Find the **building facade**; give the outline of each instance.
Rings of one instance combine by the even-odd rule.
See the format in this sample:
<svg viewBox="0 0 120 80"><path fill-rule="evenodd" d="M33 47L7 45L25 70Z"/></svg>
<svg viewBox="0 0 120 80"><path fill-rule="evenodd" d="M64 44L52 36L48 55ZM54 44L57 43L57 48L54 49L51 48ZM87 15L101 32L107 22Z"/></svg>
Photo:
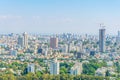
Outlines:
<svg viewBox="0 0 120 80"><path fill-rule="evenodd" d="M59 74L59 61L58 63L57 59L53 60L50 64L50 74L55 75Z"/></svg>
<svg viewBox="0 0 120 80"><path fill-rule="evenodd" d="M120 44L120 31L118 31L118 36L117 34L116 40L117 44Z"/></svg>
<svg viewBox="0 0 120 80"><path fill-rule="evenodd" d="M50 38L50 48L54 49L58 48L58 38Z"/></svg>
<svg viewBox="0 0 120 80"><path fill-rule="evenodd" d="M75 63L75 65L71 68L70 73L72 75L80 75L82 72L82 63L77 63L79 62Z"/></svg>
<svg viewBox="0 0 120 80"><path fill-rule="evenodd" d="M25 31L23 34L23 40L24 48L27 49L28 47L28 35Z"/></svg>
<svg viewBox="0 0 120 80"><path fill-rule="evenodd" d="M32 62L31 64L28 64L27 71L28 72L36 73L35 72L35 66Z"/></svg>
<svg viewBox="0 0 120 80"><path fill-rule="evenodd" d="M105 52L105 29L99 29L99 51L101 52Z"/></svg>
<svg viewBox="0 0 120 80"><path fill-rule="evenodd" d="M24 43L23 36L19 36L18 39L18 44L20 47L24 47Z"/></svg>

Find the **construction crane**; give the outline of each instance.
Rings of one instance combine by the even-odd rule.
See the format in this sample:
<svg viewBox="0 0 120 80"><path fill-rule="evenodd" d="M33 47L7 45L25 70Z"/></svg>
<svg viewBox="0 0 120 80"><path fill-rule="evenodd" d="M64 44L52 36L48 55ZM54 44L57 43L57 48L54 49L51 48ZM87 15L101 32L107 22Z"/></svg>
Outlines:
<svg viewBox="0 0 120 80"><path fill-rule="evenodd" d="M101 29L105 29L106 26L103 25L105 24L101 23L100 26Z"/></svg>

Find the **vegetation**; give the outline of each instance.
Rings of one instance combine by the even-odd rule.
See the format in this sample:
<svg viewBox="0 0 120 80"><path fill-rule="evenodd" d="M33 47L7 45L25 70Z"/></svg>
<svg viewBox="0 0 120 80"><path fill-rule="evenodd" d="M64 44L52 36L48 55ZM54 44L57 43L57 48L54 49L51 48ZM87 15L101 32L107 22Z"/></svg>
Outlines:
<svg viewBox="0 0 120 80"><path fill-rule="evenodd" d="M120 66L119 62L116 62L115 65L118 75L119 78L120 76Z"/></svg>
<svg viewBox="0 0 120 80"><path fill-rule="evenodd" d="M75 63L69 63L63 62L65 63L60 63L60 74L68 74L71 68L74 64Z"/></svg>
<svg viewBox="0 0 120 80"><path fill-rule="evenodd" d="M107 70L106 72L106 76L110 76L110 72Z"/></svg>
<svg viewBox="0 0 120 80"><path fill-rule="evenodd" d="M95 76L81 75L75 75L77 76L65 74L59 75L53 75L55 76L47 74L43 74L42 76L38 76L37 74L29 73L23 76L15 76L12 74L8 74L1 76L0 75L0 80L109 80L109 77L101 77Z"/></svg>
<svg viewBox="0 0 120 80"><path fill-rule="evenodd" d="M91 75L95 75L95 71L99 68L104 67L102 66L106 66L106 63L104 62L100 62L93 60L91 61L89 62L91 63L84 63L83 66L83 74Z"/></svg>

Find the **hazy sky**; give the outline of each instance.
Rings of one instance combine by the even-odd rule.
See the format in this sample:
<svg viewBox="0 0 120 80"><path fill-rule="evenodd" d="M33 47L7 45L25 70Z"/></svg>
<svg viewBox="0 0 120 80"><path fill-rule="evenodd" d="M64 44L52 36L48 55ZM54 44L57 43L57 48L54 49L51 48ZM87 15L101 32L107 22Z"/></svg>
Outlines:
<svg viewBox="0 0 120 80"><path fill-rule="evenodd" d="M10 32L17 33L21 33L25 31L27 32L36 33L61 33L66 32L79 33L83 33L98 34L99 24L103 22L106 27L106 32L110 34L117 34L117 31L120 30L120 0L0 0L0 33L12 33Z"/></svg>

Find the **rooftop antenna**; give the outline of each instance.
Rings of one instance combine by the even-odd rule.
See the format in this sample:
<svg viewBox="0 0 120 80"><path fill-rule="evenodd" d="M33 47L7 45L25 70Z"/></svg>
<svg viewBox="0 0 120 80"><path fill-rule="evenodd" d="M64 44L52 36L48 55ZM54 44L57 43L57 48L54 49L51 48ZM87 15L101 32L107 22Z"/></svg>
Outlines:
<svg viewBox="0 0 120 80"><path fill-rule="evenodd" d="M104 23L101 23L100 26L101 29L105 29L106 26L104 26Z"/></svg>

